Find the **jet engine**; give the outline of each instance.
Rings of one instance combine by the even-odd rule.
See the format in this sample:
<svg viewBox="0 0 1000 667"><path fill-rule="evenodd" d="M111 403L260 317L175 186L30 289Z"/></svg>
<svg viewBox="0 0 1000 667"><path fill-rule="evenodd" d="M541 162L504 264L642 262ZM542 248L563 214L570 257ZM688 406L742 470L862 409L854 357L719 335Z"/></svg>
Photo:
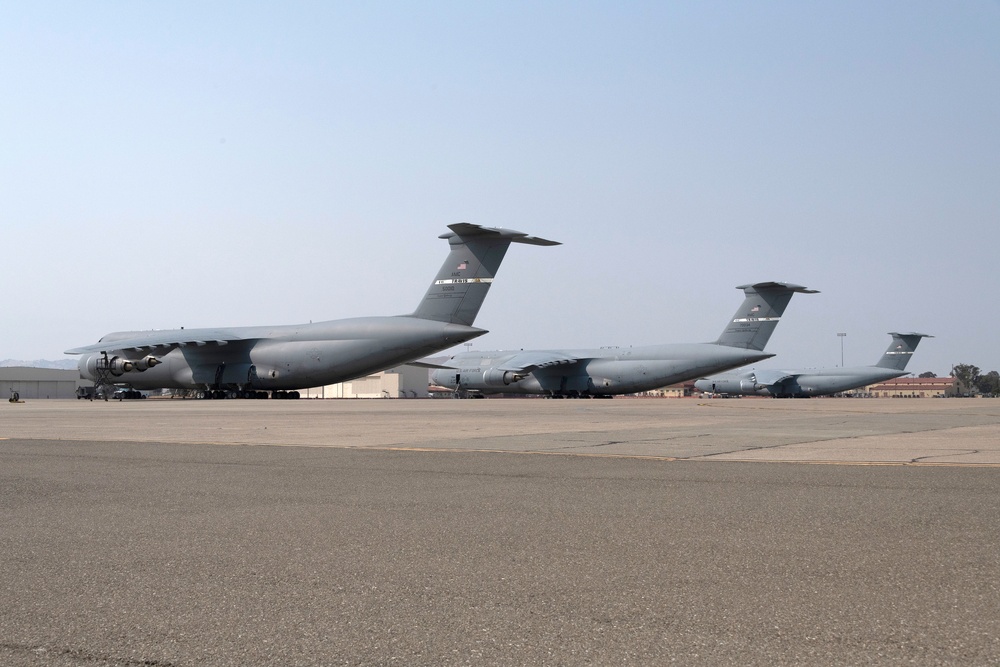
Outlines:
<svg viewBox="0 0 1000 667"><path fill-rule="evenodd" d="M159 359L151 355L149 355L141 359L133 362L134 370L141 372L162 363Z"/></svg>
<svg viewBox="0 0 1000 667"><path fill-rule="evenodd" d="M757 384L755 380L748 379L744 379L740 381L739 385L741 392L746 393L756 393L760 389L760 385Z"/></svg>
<svg viewBox="0 0 1000 667"><path fill-rule="evenodd" d="M483 372L483 385L490 387L499 387L506 386L521 380L524 376L511 371L505 371L494 368L490 368Z"/></svg>
<svg viewBox="0 0 1000 667"><path fill-rule="evenodd" d="M81 357L80 368L83 375L89 379L97 379L100 373L106 372L113 376L118 377L131 372L141 372L161 363L159 359L150 355L138 360L133 360L117 356L95 355Z"/></svg>

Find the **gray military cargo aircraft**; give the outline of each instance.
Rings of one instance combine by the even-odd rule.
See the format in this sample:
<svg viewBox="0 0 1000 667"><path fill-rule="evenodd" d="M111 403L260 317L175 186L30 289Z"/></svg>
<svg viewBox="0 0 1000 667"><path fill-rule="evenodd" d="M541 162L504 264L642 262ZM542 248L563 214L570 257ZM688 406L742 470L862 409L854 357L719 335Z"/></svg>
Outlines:
<svg viewBox="0 0 1000 667"><path fill-rule="evenodd" d="M460 396L479 396L492 393L519 394L544 394L554 398L575 397L609 398L613 395L646 391L744 365L775 356L762 352L793 293L816 293L799 285L775 282L762 282L738 287L745 292L745 300L717 340L711 343L673 344L606 349L467 352L453 355L431 374L432 384L453 389Z"/></svg>
<svg viewBox="0 0 1000 667"><path fill-rule="evenodd" d="M449 224L450 232L439 236L449 242L450 253L415 311L409 315L354 318L296 325L116 332L105 336L96 344L70 349L65 354L83 354L78 364L82 378L94 381L99 388L121 383L136 389L175 388L201 390L207 398L240 397L266 398L269 390L275 398L297 398L299 389L346 381L408 362L488 333L472 325L511 242L552 247L560 243L501 228L488 228L468 223Z"/></svg>
<svg viewBox="0 0 1000 667"><path fill-rule="evenodd" d="M757 395L781 398L799 398L833 394L906 375L905 368L921 338L930 336L920 333L891 333L892 343L874 366L781 370L751 370L713 376L699 380L694 384L700 391L731 395Z"/></svg>

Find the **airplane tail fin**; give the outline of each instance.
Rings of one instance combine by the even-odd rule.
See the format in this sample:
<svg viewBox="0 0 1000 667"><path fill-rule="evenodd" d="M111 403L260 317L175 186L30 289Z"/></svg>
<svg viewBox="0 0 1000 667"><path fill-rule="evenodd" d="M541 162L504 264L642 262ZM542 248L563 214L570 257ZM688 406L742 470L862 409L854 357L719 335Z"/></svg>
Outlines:
<svg viewBox="0 0 1000 667"><path fill-rule="evenodd" d="M922 337L934 337L929 335L920 333L902 333L890 332L892 341L886 352L882 355L876 365L878 367L903 371L907 365Z"/></svg>
<svg viewBox="0 0 1000 667"><path fill-rule="evenodd" d="M490 228L468 223L449 224L451 232L439 236L449 241L450 253L418 307L410 316L418 318L471 326L475 319L510 244L519 243L545 246L560 245L556 242L530 236L522 232L501 228Z"/></svg>
<svg viewBox="0 0 1000 667"><path fill-rule="evenodd" d="M756 350L763 350L793 294L797 292L810 294L819 292L799 285L776 282L762 282L736 287L745 291L746 298L716 342L716 344Z"/></svg>

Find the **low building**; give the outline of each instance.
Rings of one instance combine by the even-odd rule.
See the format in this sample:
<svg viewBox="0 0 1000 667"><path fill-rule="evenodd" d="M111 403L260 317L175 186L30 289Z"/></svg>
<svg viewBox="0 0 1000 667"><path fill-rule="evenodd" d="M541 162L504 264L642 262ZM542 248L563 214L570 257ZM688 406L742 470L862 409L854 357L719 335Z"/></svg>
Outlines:
<svg viewBox="0 0 1000 667"><path fill-rule="evenodd" d="M640 396L670 398L680 398L691 397L701 393L696 390L693 380L667 386L641 393L635 395Z"/></svg>
<svg viewBox="0 0 1000 667"><path fill-rule="evenodd" d="M341 383L301 390L298 392L302 398L428 398L428 369L411 366L401 366L372 375Z"/></svg>
<svg viewBox="0 0 1000 667"><path fill-rule="evenodd" d="M899 377L865 387L862 392L874 398L899 397L914 398L937 397L949 397L957 395L957 384L954 377L945 377L922 378L917 377Z"/></svg>
<svg viewBox="0 0 1000 667"><path fill-rule="evenodd" d="M9 398L15 391L22 400L31 399L57 398L62 399L77 397L77 388L93 386L92 382L82 380L78 369L68 370L26 367L0 367L0 395Z"/></svg>

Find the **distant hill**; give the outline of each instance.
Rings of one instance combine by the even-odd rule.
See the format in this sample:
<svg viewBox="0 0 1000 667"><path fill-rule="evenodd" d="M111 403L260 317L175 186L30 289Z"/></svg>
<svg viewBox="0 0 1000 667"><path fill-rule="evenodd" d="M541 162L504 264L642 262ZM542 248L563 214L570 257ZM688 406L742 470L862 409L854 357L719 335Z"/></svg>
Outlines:
<svg viewBox="0 0 1000 667"><path fill-rule="evenodd" d="M78 359L46 360L34 360L30 361L7 359L0 361L0 367L24 367L71 370L77 368L78 363Z"/></svg>

